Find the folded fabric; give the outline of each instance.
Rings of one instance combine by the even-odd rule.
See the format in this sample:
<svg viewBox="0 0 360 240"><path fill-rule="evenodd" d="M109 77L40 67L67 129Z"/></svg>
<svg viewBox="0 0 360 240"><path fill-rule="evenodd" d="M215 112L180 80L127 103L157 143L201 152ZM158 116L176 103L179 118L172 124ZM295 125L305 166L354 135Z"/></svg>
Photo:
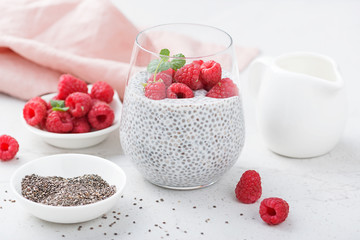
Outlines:
<svg viewBox="0 0 360 240"><path fill-rule="evenodd" d="M139 31L109 0L53 0L49 1L37 0L1 0L0 5L0 91L15 97L26 100L39 95L56 91L59 76L64 73L69 73L89 83L93 83L100 80L105 81L115 88L121 99L123 96L133 44L136 36ZM257 49L251 48L238 48L238 58L240 71L258 54Z"/></svg>

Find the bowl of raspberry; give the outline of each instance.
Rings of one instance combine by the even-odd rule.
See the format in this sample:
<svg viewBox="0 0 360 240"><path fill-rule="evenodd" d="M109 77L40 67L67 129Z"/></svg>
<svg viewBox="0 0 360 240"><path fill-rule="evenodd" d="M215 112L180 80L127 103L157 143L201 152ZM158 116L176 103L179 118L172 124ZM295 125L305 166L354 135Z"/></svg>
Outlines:
<svg viewBox="0 0 360 240"><path fill-rule="evenodd" d="M129 75L126 86L120 126L120 140L125 153L129 156L136 167L149 182L162 187L181 190L196 189L211 185L220 179L235 163L238 159L244 144L244 123L238 71L232 39L230 35L219 29L209 26L194 24L164 24L140 32L135 40Z"/></svg>
<svg viewBox="0 0 360 240"><path fill-rule="evenodd" d="M119 128L120 122L121 109L122 105L117 94L109 84L100 80L92 85L87 85L84 81L69 74L64 74L60 76L58 87L58 92L32 98L24 105L23 112L23 117L26 128L35 135L41 138L49 144L60 148L75 149L84 148L96 145L103 141L113 132Z"/></svg>

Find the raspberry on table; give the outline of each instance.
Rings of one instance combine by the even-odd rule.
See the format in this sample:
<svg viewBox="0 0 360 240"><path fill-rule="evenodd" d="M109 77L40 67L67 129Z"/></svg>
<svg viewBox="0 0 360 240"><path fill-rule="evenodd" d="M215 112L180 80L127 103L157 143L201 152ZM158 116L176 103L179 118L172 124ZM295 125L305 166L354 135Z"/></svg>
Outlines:
<svg viewBox="0 0 360 240"><path fill-rule="evenodd" d="M41 122L46 116L47 108L46 103L43 102L36 97L37 98L30 99L25 105L23 109L23 116L25 120L27 123L28 124L32 126L35 126L41 123Z"/></svg>
<svg viewBox="0 0 360 240"><path fill-rule="evenodd" d="M91 128L91 127L87 119L87 117L82 117L78 118L74 118L73 121L73 128L71 132L74 133L83 133L90 132Z"/></svg>
<svg viewBox="0 0 360 240"><path fill-rule="evenodd" d="M248 204L256 202L261 196L262 192L261 181L260 175L254 170L246 170L242 175L235 189L236 198L241 202L244 203Z"/></svg>
<svg viewBox="0 0 360 240"><path fill-rule="evenodd" d="M92 104L91 105L92 100L90 96L86 93L78 92L74 92L76 93L72 93L66 98L65 103L65 107L69 107L69 111L73 117L81 117L86 115L90 109Z"/></svg>
<svg viewBox="0 0 360 240"><path fill-rule="evenodd" d="M284 222L288 215L289 211L289 207L288 203L284 200L280 198L274 198L267 198L265 199L261 202L259 212L261 217L263 221L270 225L276 225L281 223Z"/></svg>
<svg viewBox="0 0 360 240"><path fill-rule="evenodd" d="M155 100L160 100L166 98L166 87L163 81L154 81L156 82L151 82L146 84L144 91L145 91L145 96L148 98Z"/></svg>
<svg viewBox="0 0 360 240"><path fill-rule="evenodd" d="M163 72L161 72L156 74L156 81L159 81L161 79L164 83L166 88L168 88L172 83L172 76L170 76L170 75ZM153 73L149 79L148 79L147 83L154 82L154 75Z"/></svg>
<svg viewBox="0 0 360 240"><path fill-rule="evenodd" d="M17 153L19 149L19 145L16 139L8 135L1 135L0 138L0 160L4 161L8 161L14 158Z"/></svg>
<svg viewBox="0 0 360 240"><path fill-rule="evenodd" d="M63 74L62 76L61 74L58 84L58 93L57 98L59 98L59 100L65 100L67 96L74 92L82 92L87 93L88 91L87 85L85 81L79 79L69 74Z"/></svg>
<svg viewBox="0 0 360 240"><path fill-rule="evenodd" d="M95 82L92 87L91 90L90 96L95 99L98 99L107 103L111 103L113 99L114 93L114 91L112 87L106 82L102 81L97 81L99 82Z"/></svg>
<svg viewBox="0 0 360 240"><path fill-rule="evenodd" d="M235 83L229 78L222 78L218 83L214 85L206 95L207 97L218 98L226 98L239 95L239 91Z"/></svg>
<svg viewBox="0 0 360 240"><path fill-rule="evenodd" d="M210 90L213 86L221 80L222 71L221 66L220 64L212 60L205 62L201 65L201 72L200 77L202 84L203 82L204 87L206 90Z"/></svg>
<svg viewBox="0 0 360 240"><path fill-rule="evenodd" d="M186 85L182 83L174 83L170 85L167 90L167 98L173 98L171 99L182 98L190 98L194 97L194 94L192 90Z"/></svg>
<svg viewBox="0 0 360 240"><path fill-rule="evenodd" d="M106 103L101 101L95 101L97 102L93 102L93 106L92 107L88 113L87 117L90 124L95 130L100 130L108 127L111 126L113 122L115 117L114 112L110 106Z"/></svg>
<svg viewBox="0 0 360 240"><path fill-rule="evenodd" d="M204 62L201 60L196 60L198 61L193 61L193 62L182 67L175 72L174 76L175 82L186 84L188 86L193 90L196 90L203 89L203 84L200 79L200 72L201 64Z"/></svg>
<svg viewBox="0 0 360 240"><path fill-rule="evenodd" d="M46 130L50 132L59 133L67 133L72 131L73 127L72 118L70 114L70 113L63 111L51 111L48 115L46 121Z"/></svg>

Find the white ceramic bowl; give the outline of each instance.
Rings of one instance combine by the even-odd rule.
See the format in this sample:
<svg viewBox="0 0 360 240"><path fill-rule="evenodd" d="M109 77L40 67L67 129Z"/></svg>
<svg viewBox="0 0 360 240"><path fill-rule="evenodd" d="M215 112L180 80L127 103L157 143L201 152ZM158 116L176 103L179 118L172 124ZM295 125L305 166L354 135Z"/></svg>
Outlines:
<svg viewBox="0 0 360 240"><path fill-rule="evenodd" d="M75 223L82 222L94 219L109 211L117 202L121 196L121 193L126 183L126 176L122 169L117 165L110 161L96 156L80 154L59 154L40 158L32 161L22 166L15 171L11 178L10 184L18 202L30 213L39 218L47 221L59 223ZM59 176L68 178L71 177L81 176L85 174L97 174L110 184L116 186L116 193L108 198L91 204L80 206L52 206L34 202L23 197L21 193L21 182L24 177L32 174L36 174L42 176Z"/></svg>
<svg viewBox="0 0 360 240"><path fill-rule="evenodd" d="M27 129L35 135L41 138L46 142L51 145L61 148L74 149L84 148L92 146L98 144L107 138L109 134L118 129L120 124L121 109L122 105L119 99L118 95L115 90L113 101L109 104L114 111L115 116L113 124L109 127L104 129L90 132L86 133L55 133L42 130L37 127L29 126L23 118L23 121ZM54 97L57 93L53 93L42 96L42 97L46 102L50 101L52 97ZM89 85L89 89L91 89L91 85Z"/></svg>

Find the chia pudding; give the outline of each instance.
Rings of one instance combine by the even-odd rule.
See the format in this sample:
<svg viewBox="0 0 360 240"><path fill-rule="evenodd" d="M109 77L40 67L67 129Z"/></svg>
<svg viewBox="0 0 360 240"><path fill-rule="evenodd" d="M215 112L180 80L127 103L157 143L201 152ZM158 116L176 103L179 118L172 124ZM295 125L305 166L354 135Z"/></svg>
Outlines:
<svg viewBox="0 0 360 240"><path fill-rule="evenodd" d="M136 74L129 80L124 100L120 132L120 138L123 149L146 179L157 185L170 188L183 189L189 189L209 185L215 182L236 163L244 144L244 124L241 97L237 96L220 99L206 97L206 90L195 91L195 98L153 100L144 96L143 85L149 77L148 73L144 71Z"/></svg>

